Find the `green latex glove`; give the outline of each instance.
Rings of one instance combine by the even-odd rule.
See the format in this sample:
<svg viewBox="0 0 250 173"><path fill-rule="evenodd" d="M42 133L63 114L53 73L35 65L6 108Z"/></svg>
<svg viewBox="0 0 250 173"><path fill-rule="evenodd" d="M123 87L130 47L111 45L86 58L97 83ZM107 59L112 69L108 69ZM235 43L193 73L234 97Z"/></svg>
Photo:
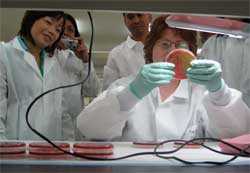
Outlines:
<svg viewBox="0 0 250 173"><path fill-rule="evenodd" d="M165 62L161 62L159 63L155 63L147 64L142 67L137 75L137 77L131 82L129 86L129 90L138 98L141 99L149 93L156 87L170 83L170 82L175 74L173 70L174 68L174 64Z"/></svg>
<svg viewBox="0 0 250 173"><path fill-rule="evenodd" d="M191 67L187 69L187 76L189 80L193 82L198 84L205 85L209 92L214 92L218 90L222 87L223 81L221 77L221 73L222 73L221 67L219 63L215 61L211 60L207 60L203 59L205 60L195 60L191 62Z"/></svg>

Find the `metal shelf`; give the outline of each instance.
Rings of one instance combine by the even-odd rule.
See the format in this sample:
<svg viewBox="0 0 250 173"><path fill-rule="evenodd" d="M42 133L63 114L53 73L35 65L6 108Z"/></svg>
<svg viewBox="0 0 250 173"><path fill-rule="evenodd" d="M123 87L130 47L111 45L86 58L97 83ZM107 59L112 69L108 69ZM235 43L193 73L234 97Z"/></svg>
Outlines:
<svg viewBox="0 0 250 173"><path fill-rule="evenodd" d="M250 0L125 0L76 0L15 0L1 0L1 7L8 8L35 8L42 9L40 8L55 9L83 9L94 10L117 11L139 11L144 12L146 11L153 12L182 13L203 14L221 16L227 16L250 17Z"/></svg>

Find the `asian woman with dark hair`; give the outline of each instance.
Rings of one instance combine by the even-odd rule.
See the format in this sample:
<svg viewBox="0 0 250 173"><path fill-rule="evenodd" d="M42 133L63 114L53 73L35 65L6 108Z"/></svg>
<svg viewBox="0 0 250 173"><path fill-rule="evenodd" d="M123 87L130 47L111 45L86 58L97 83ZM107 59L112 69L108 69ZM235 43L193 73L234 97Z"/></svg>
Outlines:
<svg viewBox="0 0 250 173"><path fill-rule="evenodd" d="M83 62L78 58L69 54L62 54L55 49L64 32L65 19L64 18L64 12L60 11L44 11L28 10L24 15L19 32L15 38L9 42L0 45L0 139L31 140L35 140L40 139L28 127L25 121L25 116L28 105L40 94L48 90L64 85L69 84L65 74L69 72L76 74L82 74L83 68ZM68 111L67 105L63 106L64 98L64 90L56 90L41 98L34 105L30 112L29 120L32 126L41 133L52 140L61 140L68 139L64 136L63 113Z"/></svg>

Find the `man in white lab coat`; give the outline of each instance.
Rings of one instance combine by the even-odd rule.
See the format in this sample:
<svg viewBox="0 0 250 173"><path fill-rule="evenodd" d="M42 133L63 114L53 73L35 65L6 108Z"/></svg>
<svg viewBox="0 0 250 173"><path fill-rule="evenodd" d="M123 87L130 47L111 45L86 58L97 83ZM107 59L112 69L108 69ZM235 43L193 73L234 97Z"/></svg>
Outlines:
<svg viewBox="0 0 250 173"><path fill-rule="evenodd" d="M201 52L201 57L205 59L211 59L220 62L222 69L222 76L225 81L230 87L235 88L242 92L243 98L246 104L250 107L250 38L241 39L218 35L213 35L215 36L210 37L204 45Z"/></svg>
<svg viewBox="0 0 250 173"><path fill-rule="evenodd" d="M124 22L130 33L126 40L114 48L110 51L106 65L104 66L103 83L103 90L107 89L111 83L120 78L129 76L129 75L137 73L141 66L145 64L144 57L143 45L145 41L147 35L149 31L149 25L151 21L152 16L150 14L128 13L123 13Z"/></svg>

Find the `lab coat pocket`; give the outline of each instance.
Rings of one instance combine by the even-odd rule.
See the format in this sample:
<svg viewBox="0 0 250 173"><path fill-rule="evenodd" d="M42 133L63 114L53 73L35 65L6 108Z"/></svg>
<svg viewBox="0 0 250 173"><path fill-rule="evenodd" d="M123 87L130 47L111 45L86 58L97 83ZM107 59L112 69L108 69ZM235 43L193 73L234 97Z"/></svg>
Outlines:
<svg viewBox="0 0 250 173"><path fill-rule="evenodd" d="M39 137L34 137L36 136L35 133L30 130L27 124L26 120L26 116L27 110L30 104L33 100L34 99L30 97L20 101L20 102L18 105L18 120L17 124L18 124L17 128L18 132L18 136L20 139L29 140L37 139ZM38 106L36 102L31 108L28 114L28 119L31 126L39 131L40 130L37 126L37 121L40 122L41 122L39 118L40 115L37 112Z"/></svg>
<svg viewBox="0 0 250 173"><path fill-rule="evenodd" d="M19 135L18 137L19 131L19 125L20 127L19 123L20 123L19 121L20 117L19 119L19 114L18 109L19 111L19 106L16 104L12 104L8 105L6 120L5 126L6 130L5 132L7 140L8 139L18 139Z"/></svg>

